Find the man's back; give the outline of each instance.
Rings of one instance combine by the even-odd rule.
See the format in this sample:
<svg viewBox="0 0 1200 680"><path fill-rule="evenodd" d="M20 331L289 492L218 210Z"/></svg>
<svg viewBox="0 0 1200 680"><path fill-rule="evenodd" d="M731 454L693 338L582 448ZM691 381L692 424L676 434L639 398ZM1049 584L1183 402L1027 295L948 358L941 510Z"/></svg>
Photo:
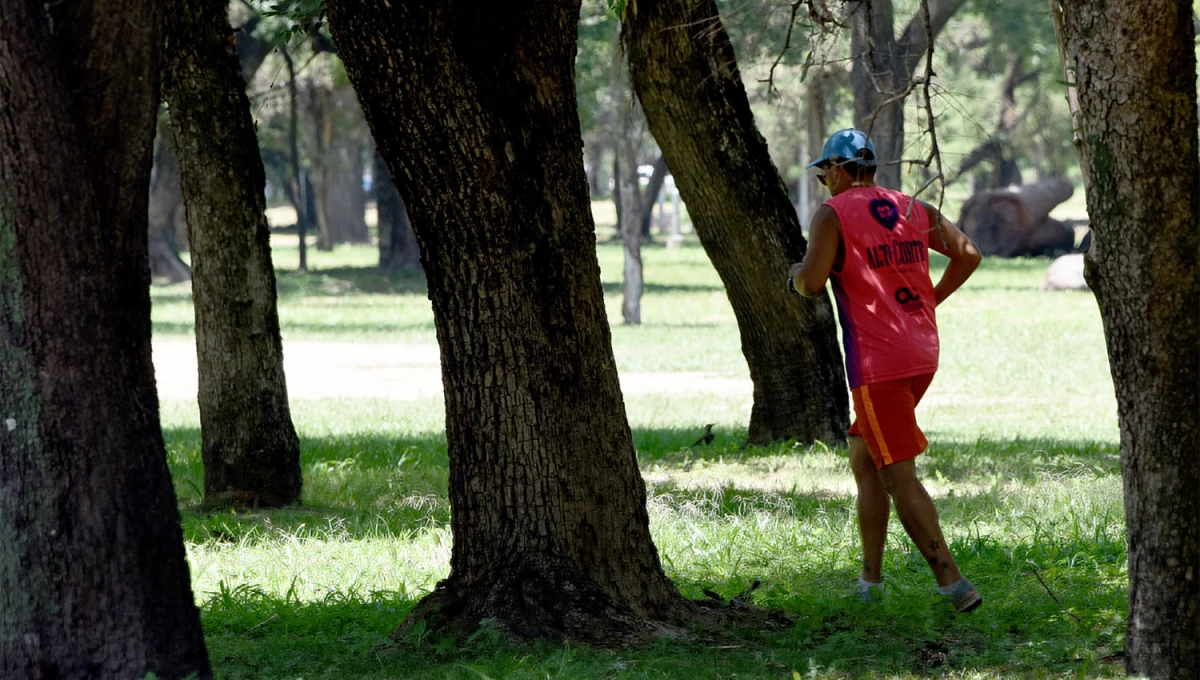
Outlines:
<svg viewBox="0 0 1200 680"><path fill-rule="evenodd" d="M905 194L878 186L852 187L825 202L836 213L840 221L844 260L831 274L842 325L848 375L851 386L932 373L937 369L939 347L936 323L934 289L929 274L928 252L930 227L928 214L923 206Z"/></svg>

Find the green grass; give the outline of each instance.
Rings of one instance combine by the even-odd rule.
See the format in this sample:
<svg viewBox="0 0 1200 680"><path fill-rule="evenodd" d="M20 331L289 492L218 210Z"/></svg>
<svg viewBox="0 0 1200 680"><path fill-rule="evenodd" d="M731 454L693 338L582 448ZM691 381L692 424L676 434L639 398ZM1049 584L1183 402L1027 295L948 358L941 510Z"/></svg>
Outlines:
<svg viewBox="0 0 1200 680"><path fill-rule="evenodd" d="M450 542L443 408L440 399L331 398L293 402L293 416L303 444L304 509L242 514L197 512L202 477L197 410L192 401L165 401L163 419L171 467L184 512L184 532L211 655L219 678L668 678L1115 677L1124 669L1103 659L1122 647L1127 592L1116 409L1096 304L1091 294L1037 292L1047 260L986 261L977 276L939 312L943 343L942 368L918 414L932 441L919 469L938 505L952 551L987 600L976 614L956 617L933 596L933 579L894 521L885 558L886 600L870 607L845 598L859 565L852 482L843 449L798 446L740 447L751 404L747 390L630 393L625 403L650 497L651 527L666 570L686 595L699 598L704 587L731 598L761 578L754 602L785 610L797 623L784 631L736 630L708 643L664 642L647 649L603 651L546 643L514 648L485 631L465 643L420 630L399 648L384 645L388 633L448 569ZM733 316L716 275L694 242L676 252L654 245L645 251L647 288L641 328L613 326L614 349L621 374L698 372L743 382L747 375ZM383 277L371 271L373 250L346 247L331 254L310 252L312 273L280 272L280 313L286 341L428 345L436 342L423 280L412 276ZM190 297L185 286L154 289L155 338L191 335ZM599 248L610 318L619 325L620 248L602 243ZM718 423L713 447L688 449L705 421ZM294 266L295 249L279 248L276 263Z"/></svg>

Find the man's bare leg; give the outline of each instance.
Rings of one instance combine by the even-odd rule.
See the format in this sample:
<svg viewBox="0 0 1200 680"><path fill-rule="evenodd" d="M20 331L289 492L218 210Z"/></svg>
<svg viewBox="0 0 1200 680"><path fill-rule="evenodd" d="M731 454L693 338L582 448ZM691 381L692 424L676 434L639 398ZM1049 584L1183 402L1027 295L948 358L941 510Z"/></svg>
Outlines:
<svg viewBox="0 0 1200 680"><path fill-rule="evenodd" d="M906 531L929 565L939 586L947 586L958 582L962 576L947 546L941 530L936 509L930 497L916 476L915 459L886 466L879 471L880 478L896 506L897 513Z"/></svg>
<svg viewBox="0 0 1200 680"><path fill-rule="evenodd" d="M851 436L850 441L850 461L857 485L857 510L863 553L862 580L872 583L881 583L881 563L890 511L890 500L865 441L862 437Z"/></svg>

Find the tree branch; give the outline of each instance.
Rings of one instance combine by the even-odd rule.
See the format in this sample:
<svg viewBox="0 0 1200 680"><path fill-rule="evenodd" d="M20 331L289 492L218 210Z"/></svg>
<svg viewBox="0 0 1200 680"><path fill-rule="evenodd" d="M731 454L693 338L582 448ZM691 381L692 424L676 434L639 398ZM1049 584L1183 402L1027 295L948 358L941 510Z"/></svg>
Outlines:
<svg viewBox="0 0 1200 680"><path fill-rule="evenodd" d="M927 51L928 47L945 26L951 16L964 4L965 0L922 0L922 10L912 17L896 44L897 50L897 61L905 77L909 77Z"/></svg>

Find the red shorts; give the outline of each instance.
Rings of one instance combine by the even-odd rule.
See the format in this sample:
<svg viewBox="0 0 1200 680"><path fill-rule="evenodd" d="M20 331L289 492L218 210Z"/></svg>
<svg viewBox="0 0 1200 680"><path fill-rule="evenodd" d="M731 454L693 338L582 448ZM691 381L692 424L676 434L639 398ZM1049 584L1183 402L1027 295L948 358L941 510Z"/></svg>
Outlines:
<svg viewBox="0 0 1200 680"><path fill-rule="evenodd" d="M877 468L914 458L927 449L928 441L918 426L915 417L915 408L930 385L934 376L930 374L864 385L851 389L856 418L847 433L851 436L859 436L865 440Z"/></svg>

